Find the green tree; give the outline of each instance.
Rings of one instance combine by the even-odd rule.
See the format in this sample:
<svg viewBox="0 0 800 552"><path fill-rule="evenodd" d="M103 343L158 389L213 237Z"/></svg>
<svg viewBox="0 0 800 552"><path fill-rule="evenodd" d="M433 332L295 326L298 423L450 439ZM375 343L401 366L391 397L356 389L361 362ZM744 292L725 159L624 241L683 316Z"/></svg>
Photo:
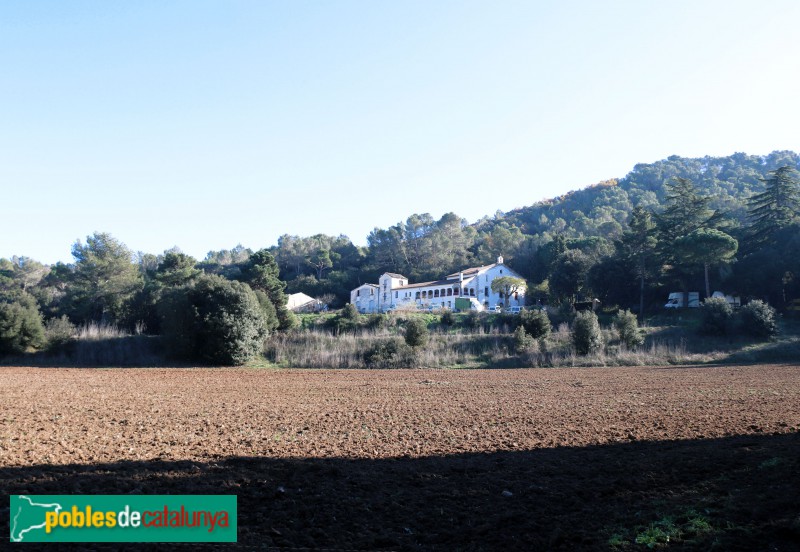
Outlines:
<svg viewBox="0 0 800 552"><path fill-rule="evenodd" d="M196 266L198 262L194 258L181 252L175 251L168 251L158 264L155 270L154 279L160 284L165 287L173 287L187 284L199 277L202 273Z"/></svg>
<svg viewBox="0 0 800 552"><path fill-rule="evenodd" d="M255 292L246 283L230 281L215 275L203 275L195 284L171 290L161 304L163 335L171 355L177 358L217 365L241 365L261 352L266 331L264 315Z"/></svg>
<svg viewBox="0 0 800 552"><path fill-rule="evenodd" d="M767 185L765 191L751 196L748 200L748 214L752 222L750 229L750 239L755 246L762 245L766 242L771 242L776 232L796 220L800 211L800 185L797 178L797 171L789 166L784 166L769 172L767 179L759 179Z"/></svg>
<svg viewBox="0 0 800 552"><path fill-rule="evenodd" d="M622 236L621 242L624 255L635 265L636 275L639 280L639 315L643 320L644 312L645 281L648 275L650 262L654 255L657 243L656 234L656 225L650 212L638 206L632 212L628 225L629 229Z"/></svg>
<svg viewBox="0 0 800 552"><path fill-rule="evenodd" d="M4 354L25 353L30 347L37 348L43 347L45 340L43 322L35 300L31 295L23 291L0 291L0 355Z"/></svg>
<svg viewBox="0 0 800 552"><path fill-rule="evenodd" d="M628 258L623 249L621 242L617 242L617 251L612 255L602 258L589 269L587 284L594 296L607 306L633 304L640 300L639 291L635 285L638 279L632 259Z"/></svg>
<svg viewBox="0 0 800 552"><path fill-rule="evenodd" d="M525 279L509 276L502 276L492 280L491 287L492 292L500 294L500 298L504 300L506 306L510 306L511 297L519 291L525 288L526 284Z"/></svg>
<svg viewBox="0 0 800 552"><path fill-rule="evenodd" d="M142 285L142 277L133 261L132 252L122 243L107 233L96 233L87 237L85 245L78 241L72 246L72 254L76 262L68 292L73 317L83 321L98 320L116 323L123 319L126 303Z"/></svg>
<svg viewBox="0 0 800 552"><path fill-rule="evenodd" d="M306 260L315 269L317 280L322 280L324 275L325 270L330 270L333 266L333 262L331 259L331 254L330 250L319 248Z"/></svg>
<svg viewBox="0 0 800 552"><path fill-rule="evenodd" d="M702 226L713 213L709 207L710 199L707 195L702 194L691 180L681 177L676 177L671 181L666 183L665 208L659 216L659 221L667 223L662 227L662 231L673 232L673 235L682 235Z"/></svg>
<svg viewBox="0 0 800 552"><path fill-rule="evenodd" d="M242 268L242 279L254 289L265 293L273 304L279 321L279 330L291 329L297 325L297 319L286 307L287 298L284 292L286 284L279 279L279 268L272 254L267 249L262 249L251 255Z"/></svg>
<svg viewBox="0 0 800 552"><path fill-rule="evenodd" d="M22 290L29 291L34 287L49 273L50 269L46 266L33 259L23 256L12 256L11 261L11 269L9 275L17 286Z"/></svg>
<svg viewBox="0 0 800 552"><path fill-rule="evenodd" d="M264 318L264 327L267 335L278 329L280 325L280 320L278 319L277 312L274 305L267 294L260 290L254 290L255 293Z"/></svg>
<svg viewBox="0 0 800 552"><path fill-rule="evenodd" d="M550 290L558 297L574 300L578 294L585 291L588 278L588 274L593 262L591 257L579 249L569 249L559 256L555 261L549 281Z"/></svg>
<svg viewBox="0 0 800 552"><path fill-rule="evenodd" d="M674 243L675 248L688 263L699 263L703 265L705 278L706 298L711 296L709 276L709 267L714 264L729 261L734 257L738 249L738 242L732 237L718 230L710 229L698 229L685 236L678 238Z"/></svg>

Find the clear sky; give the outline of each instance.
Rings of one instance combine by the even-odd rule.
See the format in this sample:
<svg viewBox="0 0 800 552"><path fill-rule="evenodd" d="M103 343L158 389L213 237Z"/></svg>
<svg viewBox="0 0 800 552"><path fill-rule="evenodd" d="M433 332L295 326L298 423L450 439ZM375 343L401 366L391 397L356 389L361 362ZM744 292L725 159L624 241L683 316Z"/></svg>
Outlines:
<svg viewBox="0 0 800 552"><path fill-rule="evenodd" d="M175 245L195 257L240 243L255 249L275 244L279 235L345 234L361 245L374 227L387 227L416 212L439 216L451 210L471 221L628 173L637 162L651 162L674 155L766 154L779 148L800 151L800 1L602 1L372 1L65 1L7 0L0 3L0 257L24 254L44 262L71 261L70 245L95 231L109 231L135 251L158 253Z"/></svg>

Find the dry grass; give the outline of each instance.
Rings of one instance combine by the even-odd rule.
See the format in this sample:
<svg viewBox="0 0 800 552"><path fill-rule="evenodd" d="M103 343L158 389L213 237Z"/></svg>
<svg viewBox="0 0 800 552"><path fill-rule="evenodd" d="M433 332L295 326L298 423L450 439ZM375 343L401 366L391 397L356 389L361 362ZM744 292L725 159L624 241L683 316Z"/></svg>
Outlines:
<svg viewBox="0 0 800 552"><path fill-rule="evenodd" d="M565 367L594 366L650 366L708 362L720 360L725 353L696 353L688 351L684 340L649 339L640 348L628 349L620 341L614 329L603 330L606 346L602 353L585 356L576 353L572 344L568 325L563 323L544 340L537 341L524 352L515 352L512 334L507 327L449 330L440 328L431 332L427 345L412 351L407 348L407 367L452 368ZM360 368L384 366L370 366L365 357L380 343L395 340L402 346L402 328L392 326L374 329L361 329L354 332L335 335L331 332L318 328L271 336L265 343L265 355L268 361L283 367L314 368Z"/></svg>
<svg viewBox="0 0 800 552"><path fill-rule="evenodd" d="M79 341L96 341L126 337L130 335L116 326L103 322L99 323L95 322L89 322L77 328L73 338Z"/></svg>
<svg viewBox="0 0 800 552"><path fill-rule="evenodd" d="M367 353L380 343L390 340L402 340L402 335L397 328L380 328L336 335L319 329L285 334L277 334L269 338L265 345L265 355L271 362L283 366L307 368L364 368L368 366L365 360ZM426 346L412 352L413 365L438 368L459 366L472 367L502 363L515 356L510 353L511 336L497 331L486 332L479 330L473 333L451 333L443 331L432 332Z"/></svg>

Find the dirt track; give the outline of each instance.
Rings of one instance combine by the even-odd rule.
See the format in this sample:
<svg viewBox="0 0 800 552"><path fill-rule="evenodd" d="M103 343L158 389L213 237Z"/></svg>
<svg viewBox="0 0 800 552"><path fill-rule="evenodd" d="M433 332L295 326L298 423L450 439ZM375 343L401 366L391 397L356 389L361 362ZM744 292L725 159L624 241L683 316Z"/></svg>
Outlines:
<svg viewBox="0 0 800 552"><path fill-rule="evenodd" d="M62 369L0 368L0 485L13 493L157 493L232 492L240 495L240 542L273 546L376 548L603 548L614 531L634 537L634 525L653 523L661 515L681 516L687 508L704 508L714 525L729 527L695 543L703 550L716 540L730 547L770 544L776 550L792 550L786 543L800 537L800 509L797 504L800 409L800 368L793 366L562 369L455 371L341 371L217 369Z"/></svg>

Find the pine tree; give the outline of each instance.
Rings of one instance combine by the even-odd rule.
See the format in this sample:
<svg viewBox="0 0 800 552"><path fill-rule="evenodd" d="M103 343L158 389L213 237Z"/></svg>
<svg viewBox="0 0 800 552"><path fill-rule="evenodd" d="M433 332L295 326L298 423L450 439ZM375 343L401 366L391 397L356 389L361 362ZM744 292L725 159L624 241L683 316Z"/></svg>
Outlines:
<svg viewBox="0 0 800 552"><path fill-rule="evenodd" d="M629 230L624 233L621 242L625 256L633 262L636 269L636 274L640 281L640 304L639 315L643 320L644 312L644 299L645 281L648 271L648 263L654 253L657 242L655 235L656 226L652 219L651 213L638 205L632 212L629 222Z"/></svg>
<svg viewBox="0 0 800 552"><path fill-rule="evenodd" d="M287 299L284 291L287 284L279 279L279 268L272 254L266 248L252 254L244 265L242 271L242 279L254 289L264 292L273 304L282 330L291 328L297 323L296 318L286 307Z"/></svg>
<svg viewBox="0 0 800 552"><path fill-rule="evenodd" d="M656 218L662 244L670 244L673 240L706 226L715 213L709 208L710 197L700 194L694 184L686 178L676 177L673 181L666 184L667 192L665 201L666 207Z"/></svg>
<svg viewBox="0 0 800 552"><path fill-rule="evenodd" d="M693 271L693 260L686 257L683 251L675 247L677 241L699 230L713 229L719 222L721 217L709 208L710 197L701 194L692 182L685 178L677 177L671 182L667 183L666 207L660 214L655 215L658 232L658 253L666 273L686 292L689 279Z"/></svg>
<svg viewBox="0 0 800 552"><path fill-rule="evenodd" d="M753 195L748 201L749 208L748 213L753 222L750 228L750 246L761 246L772 242L776 231L786 226L795 220L800 212L800 185L796 177L797 171L789 166L784 166L768 173L768 178L759 180L765 182L766 188L764 192Z"/></svg>

